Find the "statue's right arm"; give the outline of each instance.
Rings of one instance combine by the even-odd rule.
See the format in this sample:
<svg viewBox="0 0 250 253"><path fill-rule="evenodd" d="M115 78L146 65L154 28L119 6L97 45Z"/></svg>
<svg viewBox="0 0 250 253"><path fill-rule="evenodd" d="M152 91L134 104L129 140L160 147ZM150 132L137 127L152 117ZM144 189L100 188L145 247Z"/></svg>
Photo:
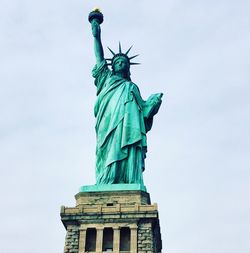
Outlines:
<svg viewBox="0 0 250 253"><path fill-rule="evenodd" d="M92 32L94 39L94 50L96 59L96 63L99 64L104 60L104 54L102 45L101 40L101 31L100 24L94 19L91 23L92 28Z"/></svg>

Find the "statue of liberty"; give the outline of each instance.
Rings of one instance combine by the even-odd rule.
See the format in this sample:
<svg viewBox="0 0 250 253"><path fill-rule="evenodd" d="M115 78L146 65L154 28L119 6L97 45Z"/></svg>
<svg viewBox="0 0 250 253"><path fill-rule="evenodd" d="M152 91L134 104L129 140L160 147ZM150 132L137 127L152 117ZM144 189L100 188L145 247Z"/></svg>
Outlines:
<svg viewBox="0 0 250 253"><path fill-rule="evenodd" d="M96 127L95 125L97 139L96 148L96 185L111 184L139 184L144 185L142 174L145 168L144 161L146 157L147 147L147 142L146 133L151 129L153 122L153 118L160 108L162 93L151 95L145 102L141 97L139 89L131 80L130 73L130 66L137 64L130 61L138 55L128 57L131 47L123 54L120 42L119 45L119 52L115 53L109 48L112 55L112 59L105 59L101 39L101 32L100 25L103 21L103 14L97 9L90 13L89 18L92 28L92 32L94 40L94 50L96 59L96 63L92 72L97 90L97 100L95 104L94 111L96 119ZM111 69L107 66L110 65Z"/></svg>

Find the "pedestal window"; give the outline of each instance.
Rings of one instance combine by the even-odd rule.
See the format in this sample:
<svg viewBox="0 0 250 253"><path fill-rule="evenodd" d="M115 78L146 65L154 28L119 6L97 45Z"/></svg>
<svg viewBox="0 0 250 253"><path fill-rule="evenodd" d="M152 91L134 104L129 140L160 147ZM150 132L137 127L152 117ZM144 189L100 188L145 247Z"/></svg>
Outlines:
<svg viewBox="0 0 250 253"><path fill-rule="evenodd" d="M113 229L111 228L104 228L103 233L103 244L102 251L105 252L109 252L113 251Z"/></svg>
<svg viewBox="0 0 250 253"><path fill-rule="evenodd" d="M128 252L130 251L131 237L130 228L128 227L122 227L120 230L120 250L121 252L125 251L123 252Z"/></svg>
<svg viewBox="0 0 250 253"><path fill-rule="evenodd" d="M88 228L86 232L86 237L85 252L95 252L96 250L96 229L94 228Z"/></svg>

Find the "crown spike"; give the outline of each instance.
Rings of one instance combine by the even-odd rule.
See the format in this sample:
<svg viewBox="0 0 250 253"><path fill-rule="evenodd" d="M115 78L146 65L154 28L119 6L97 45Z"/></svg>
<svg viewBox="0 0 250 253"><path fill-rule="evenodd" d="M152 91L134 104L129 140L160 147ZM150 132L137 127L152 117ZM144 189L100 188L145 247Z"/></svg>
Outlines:
<svg viewBox="0 0 250 253"><path fill-rule="evenodd" d="M115 55L115 53L108 47L107 47L112 54Z"/></svg>
<svg viewBox="0 0 250 253"><path fill-rule="evenodd" d="M128 55L130 51L133 46L132 44L129 49L125 52L127 53L123 53L122 50L121 42L119 40L119 52L117 53L114 52L111 48L107 47L112 54L113 56L112 58L108 58L104 59L109 62L105 63L108 65L112 65L114 62L114 61L117 57L121 57L121 56L125 57L128 61L129 64L132 65L139 65L142 63L131 63L130 60L135 58L135 57L139 56L139 54L129 57Z"/></svg>
<svg viewBox="0 0 250 253"><path fill-rule="evenodd" d="M128 54L133 46L132 44L125 54L125 55L129 55Z"/></svg>
<svg viewBox="0 0 250 253"><path fill-rule="evenodd" d="M140 55L138 54L136 55L135 55L131 57L129 57L130 60L135 58L136 57Z"/></svg>
<svg viewBox="0 0 250 253"><path fill-rule="evenodd" d="M122 52L120 40L119 42L119 51L120 55Z"/></svg>

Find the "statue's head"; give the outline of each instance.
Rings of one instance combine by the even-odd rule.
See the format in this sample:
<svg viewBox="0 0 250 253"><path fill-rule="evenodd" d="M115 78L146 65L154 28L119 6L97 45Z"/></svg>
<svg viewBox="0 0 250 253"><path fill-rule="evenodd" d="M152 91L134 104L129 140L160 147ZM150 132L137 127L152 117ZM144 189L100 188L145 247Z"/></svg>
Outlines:
<svg viewBox="0 0 250 253"><path fill-rule="evenodd" d="M113 73L122 73L125 78L130 80L130 64L128 59L126 58L129 58L121 55L116 57L115 57L113 61L112 62L112 69Z"/></svg>
<svg viewBox="0 0 250 253"><path fill-rule="evenodd" d="M126 53L122 53L121 46L120 42L119 44L119 53L115 53L109 48L108 48L113 55L113 58L109 59L105 59L111 62L107 64L112 66L112 70L114 74L117 73L122 73L124 77L125 78L129 80L130 80L130 65L136 65L140 63L133 63L129 61L139 55L137 55L130 57L128 57L128 54L132 47L132 46L128 49Z"/></svg>

